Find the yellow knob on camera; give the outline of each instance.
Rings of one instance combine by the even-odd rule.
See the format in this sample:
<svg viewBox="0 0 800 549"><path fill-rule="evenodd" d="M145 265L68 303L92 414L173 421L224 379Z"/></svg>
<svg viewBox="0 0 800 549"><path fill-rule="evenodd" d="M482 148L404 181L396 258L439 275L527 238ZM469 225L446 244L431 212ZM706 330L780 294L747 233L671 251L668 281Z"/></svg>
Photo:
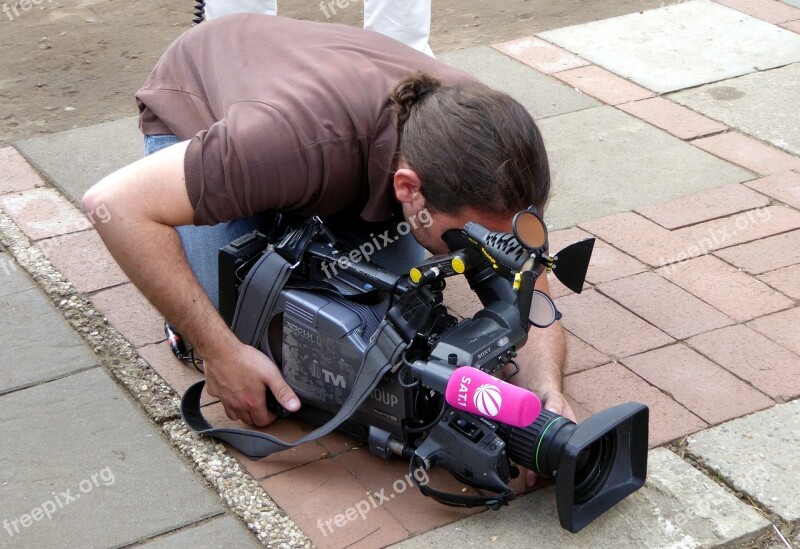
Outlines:
<svg viewBox="0 0 800 549"><path fill-rule="evenodd" d="M454 257L451 262L451 266L455 272L461 274L465 272L466 265L461 257Z"/></svg>
<svg viewBox="0 0 800 549"><path fill-rule="evenodd" d="M410 270L410 277L413 283L418 284L422 277L422 272L417 268L415 267Z"/></svg>

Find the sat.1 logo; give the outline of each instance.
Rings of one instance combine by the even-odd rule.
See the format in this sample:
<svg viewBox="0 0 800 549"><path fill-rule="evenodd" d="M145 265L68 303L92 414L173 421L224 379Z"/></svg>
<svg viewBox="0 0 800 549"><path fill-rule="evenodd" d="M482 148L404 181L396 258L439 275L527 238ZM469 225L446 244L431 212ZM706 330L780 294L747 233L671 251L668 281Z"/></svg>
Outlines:
<svg viewBox="0 0 800 549"><path fill-rule="evenodd" d="M500 389L495 385L487 383L480 386L475 390L473 397L474 404L481 413L486 416L493 417L499 413L502 403L502 398Z"/></svg>

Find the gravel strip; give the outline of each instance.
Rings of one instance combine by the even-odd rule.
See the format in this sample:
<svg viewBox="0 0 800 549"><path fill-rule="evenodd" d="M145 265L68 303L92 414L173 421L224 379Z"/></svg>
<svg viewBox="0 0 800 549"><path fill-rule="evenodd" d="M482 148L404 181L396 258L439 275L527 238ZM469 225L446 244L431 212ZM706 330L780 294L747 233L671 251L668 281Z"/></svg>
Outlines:
<svg viewBox="0 0 800 549"><path fill-rule="evenodd" d="M93 350L99 362L133 397L155 423L160 424L167 438L218 493L227 506L247 524L265 546L277 548L309 548L313 545L301 530L269 497L262 487L221 444L195 434L180 419L178 394L137 354L135 349L96 309L88 297L74 288L53 266L43 254L6 215L0 212L0 244L34 280L49 297L76 331Z"/></svg>

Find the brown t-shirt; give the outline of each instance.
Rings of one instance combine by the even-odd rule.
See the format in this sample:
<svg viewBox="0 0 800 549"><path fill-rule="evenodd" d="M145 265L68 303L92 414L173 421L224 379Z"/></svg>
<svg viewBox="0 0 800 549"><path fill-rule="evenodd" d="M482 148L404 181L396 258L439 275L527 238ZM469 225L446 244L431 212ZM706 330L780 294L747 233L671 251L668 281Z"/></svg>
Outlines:
<svg viewBox="0 0 800 549"><path fill-rule="evenodd" d="M144 135L173 133L183 140L191 140L185 156L185 179L197 224L213 224L270 209L288 210L310 215L354 214L370 222L390 218L395 202L392 185L393 159L397 143L396 119L387 95L398 80L414 70L423 70L454 86L478 82L472 77L383 35L346 26L308 22L254 14L237 14L204 23L184 33L167 50L136 97L141 116L140 123Z"/></svg>

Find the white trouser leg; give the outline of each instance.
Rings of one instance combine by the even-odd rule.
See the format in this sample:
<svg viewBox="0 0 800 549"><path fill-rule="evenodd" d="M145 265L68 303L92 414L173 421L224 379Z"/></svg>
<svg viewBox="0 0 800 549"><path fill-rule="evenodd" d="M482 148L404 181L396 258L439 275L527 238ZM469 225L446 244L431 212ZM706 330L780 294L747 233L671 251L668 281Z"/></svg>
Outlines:
<svg viewBox="0 0 800 549"><path fill-rule="evenodd" d="M433 53L428 43L430 32L431 10L431 0L364 0L364 28L387 35L431 56Z"/></svg>
<svg viewBox="0 0 800 549"><path fill-rule="evenodd" d="M205 14L207 20L233 13L247 12L268 14L269 15L277 15L277 0L206 0Z"/></svg>

